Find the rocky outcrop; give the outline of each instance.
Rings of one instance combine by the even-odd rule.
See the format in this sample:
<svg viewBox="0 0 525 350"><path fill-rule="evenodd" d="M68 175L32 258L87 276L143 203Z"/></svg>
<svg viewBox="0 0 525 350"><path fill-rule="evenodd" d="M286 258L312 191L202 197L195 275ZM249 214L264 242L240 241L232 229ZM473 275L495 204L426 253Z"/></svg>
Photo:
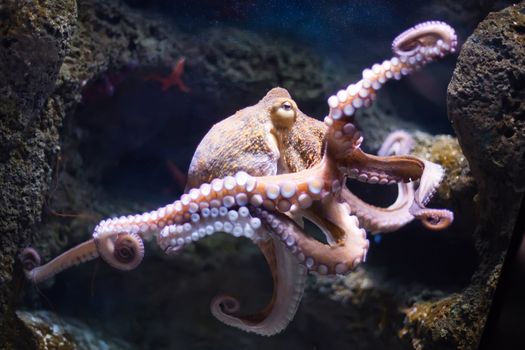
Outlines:
<svg viewBox="0 0 525 350"><path fill-rule="evenodd" d="M501 269L525 187L524 179L525 167L525 75L525 2L499 12L490 14L478 27L463 45L453 77L448 89L448 106L449 116L478 186L479 193L476 198L477 224L473 234L480 262L469 286L463 291L438 300L416 303L408 314L405 329L410 335L411 340L416 349L473 349L477 347Z"/></svg>
<svg viewBox="0 0 525 350"><path fill-rule="evenodd" d="M129 344L119 339L112 338L106 334L89 327L88 325L76 319L60 317L53 313L48 311L41 310L39 311L17 311L16 313L27 333L28 339L32 340L40 350L52 350L56 349L65 350L83 349L88 350L110 349L119 350L127 350L132 348Z"/></svg>
<svg viewBox="0 0 525 350"><path fill-rule="evenodd" d="M59 148L59 129L64 113L63 100L53 98L52 93L74 32L76 21L76 3L72 0L61 1L15 2L4 3L0 8L0 31L1 35L0 64L0 240L0 342L4 348L24 348L29 340L23 337L17 336L19 332L15 331L17 322L12 307L13 301L19 292L20 280L13 277L16 256L21 246L28 243L32 231L39 222L43 203L51 178L51 162Z"/></svg>

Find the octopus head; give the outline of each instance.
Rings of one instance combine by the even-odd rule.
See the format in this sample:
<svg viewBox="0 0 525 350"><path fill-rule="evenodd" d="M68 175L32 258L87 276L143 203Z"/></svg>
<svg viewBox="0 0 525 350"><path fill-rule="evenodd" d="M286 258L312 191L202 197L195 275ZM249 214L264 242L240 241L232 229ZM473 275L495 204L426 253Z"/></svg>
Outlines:
<svg viewBox="0 0 525 350"><path fill-rule="evenodd" d="M278 87L270 90L260 102L271 121L272 125L275 129L284 130L290 129L296 122L299 110L295 101L291 97L288 91L283 88Z"/></svg>
<svg viewBox="0 0 525 350"><path fill-rule="evenodd" d="M277 98L274 102L270 108L270 116L273 124L275 128L282 129L287 129L291 127L295 122L297 118L297 111L298 109L296 103L290 98Z"/></svg>

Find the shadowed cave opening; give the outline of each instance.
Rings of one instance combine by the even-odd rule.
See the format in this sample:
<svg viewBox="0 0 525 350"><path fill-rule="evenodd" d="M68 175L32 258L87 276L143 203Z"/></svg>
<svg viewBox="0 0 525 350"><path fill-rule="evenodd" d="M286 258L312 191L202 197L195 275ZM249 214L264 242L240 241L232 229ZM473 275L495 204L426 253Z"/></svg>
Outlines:
<svg viewBox="0 0 525 350"><path fill-rule="evenodd" d="M105 84L110 73L105 73L84 88L83 101L77 108L72 127L79 135L79 151L83 159L91 180L101 185L107 192L139 199L143 195L153 200L165 201L179 195L184 190L185 174L196 146L209 127L215 122L209 114L209 110L203 111L200 96L192 92L183 92L175 86L163 91L160 82L146 79L149 75L142 70L138 69L127 73L118 84L110 88L110 92L99 96L92 92L101 84Z"/></svg>

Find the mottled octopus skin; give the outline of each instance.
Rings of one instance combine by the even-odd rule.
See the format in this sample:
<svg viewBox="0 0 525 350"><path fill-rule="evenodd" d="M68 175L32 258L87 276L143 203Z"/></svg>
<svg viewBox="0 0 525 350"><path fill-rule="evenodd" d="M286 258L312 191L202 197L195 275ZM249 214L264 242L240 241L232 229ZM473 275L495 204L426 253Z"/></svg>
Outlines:
<svg viewBox="0 0 525 350"><path fill-rule="evenodd" d="M269 91L265 97L255 105L240 110L233 115L214 125L204 137L196 151L189 168L187 190L198 186L203 183L210 182L215 178L221 178L235 173L242 170L253 176L262 176L275 175L279 173L291 173L306 169L320 162L322 155L322 148L327 129L325 124L307 116L297 109L297 119L293 126L283 131L274 127L272 123L269 110L274 103L286 100L292 101L290 94L285 89L276 88Z"/></svg>
<svg viewBox="0 0 525 350"><path fill-rule="evenodd" d="M400 131L389 136L376 156L367 154L360 149L363 138L353 122L355 111L371 104L381 86L389 79L398 79L429 62L455 51L457 40L453 29L444 23L432 21L420 24L399 35L392 44L394 57L363 71L363 78L328 98L329 112L322 123L302 113L287 91L281 88L273 88L257 104L243 109L212 127L198 146L190 166L186 192L179 200L151 212L103 220L95 228L92 239L66 252L41 267L37 252L30 248L23 249L21 257L27 278L36 284L71 266L100 256L116 269L129 270L139 265L144 255L143 239L156 238L157 244L168 254L176 254L187 245L216 232L227 232L237 237L246 236L259 246L271 268L274 285L274 293L268 305L258 313L241 316L238 312L241 304L232 296L218 296L211 302L211 312L221 321L231 326L261 335L271 335L281 332L293 318L302 297L307 271L323 274L346 274L365 260L369 245L365 229L373 233L393 231L417 217L429 229L443 229L453 221L453 215L449 210L425 208L444 174L439 165L408 155L413 142L408 134ZM372 184L398 184L398 199L388 208L379 208L368 204L350 192L345 186L347 177ZM304 232L304 219L310 220L325 233L328 245L313 239ZM415 190L413 183L419 179L419 187Z"/></svg>

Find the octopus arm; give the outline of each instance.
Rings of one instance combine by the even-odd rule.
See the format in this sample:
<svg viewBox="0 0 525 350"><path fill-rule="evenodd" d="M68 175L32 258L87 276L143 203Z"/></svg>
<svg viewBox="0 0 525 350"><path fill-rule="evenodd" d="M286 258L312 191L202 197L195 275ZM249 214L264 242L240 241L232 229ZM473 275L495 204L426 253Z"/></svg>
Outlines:
<svg viewBox="0 0 525 350"><path fill-rule="evenodd" d="M413 183L403 183L401 182L397 184L398 188L398 194L395 202L390 206L385 208L372 205L365 202L351 192L347 188L343 188L341 195L342 199L348 204L352 213L357 216L364 227L373 234L381 232L385 233L394 231L413 220L414 216L409 211L410 207L414 200L414 190ZM384 157L395 155L406 155L412 150L414 143L412 136L408 133L402 130L398 130L388 135L378 151L378 155Z"/></svg>
<svg viewBox="0 0 525 350"><path fill-rule="evenodd" d="M39 254L32 248L25 248L20 255L20 259L24 267L26 278L35 284L37 284L50 278L62 271L72 266L97 258L99 255L94 239L82 243L68 250L44 265L40 265L41 260Z"/></svg>
<svg viewBox="0 0 525 350"><path fill-rule="evenodd" d="M415 193L414 200L409 210L409 211L413 216L422 221L423 225L429 229L436 230L440 230L449 226L452 222L454 218L453 214L451 211L444 209L436 209L426 208L426 206L434 194L444 175L444 170L440 165L424 160L425 166L418 188Z"/></svg>
<svg viewBox="0 0 525 350"><path fill-rule="evenodd" d="M271 213L257 208L256 213L260 216L262 221L273 230L273 234L279 237L283 242L288 250L294 254L298 261L306 267L308 271L316 272L322 275L331 274L345 274L356 266L361 262L365 260L369 244L365 232L357 227L357 218L347 215L341 219L345 220L342 228L346 235L333 244L326 244L318 241L306 235L302 228L283 214L276 213L276 212Z"/></svg>
<svg viewBox="0 0 525 350"><path fill-rule="evenodd" d="M347 160L348 168L348 176L364 182L385 184L389 183L410 182L418 179L422 176L425 166L423 161L416 157L408 155L390 156L377 156L368 154L357 148L349 155Z"/></svg>
<svg viewBox="0 0 525 350"><path fill-rule="evenodd" d="M365 202L344 187L341 193L342 199L349 205L351 213L357 216L360 222L366 230L371 232L372 234L381 232L382 233L391 232L396 230L413 220L414 216L409 212L413 199L414 193L412 184L398 183L398 196L395 203L385 208L375 206Z"/></svg>
<svg viewBox="0 0 525 350"><path fill-rule="evenodd" d="M412 182L406 183L398 182L398 196L395 202L387 208L382 208L371 205L363 201L349 191L345 187L341 192L342 199L347 202L350 207L351 212L359 218L367 230L374 233L381 232L390 232L398 229L408 223L414 218L420 220L427 229L438 230L446 228L451 224L454 218L451 211L444 209L434 209L426 208L426 206L434 194L441 181L444 174L442 167L437 164L424 160L418 159L423 165L418 188L414 193ZM395 158L393 156L384 158Z"/></svg>
<svg viewBox="0 0 525 350"><path fill-rule="evenodd" d="M283 331L294 317L303 294L306 277L306 268L300 264L293 255L277 237L273 236L266 241L260 242L259 245L271 269L274 283L273 295L271 301L263 310L254 314L241 316L238 312L240 305L239 301L233 297L224 295L218 296L211 302L211 313L219 320L227 325L264 336L271 336Z"/></svg>
<svg viewBox="0 0 525 350"><path fill-rule="evenodd" d="M376 207L365 202L345 188L341 192L341 197L350 207L350 211L360 219L365 228L373 233L382 232L391 232L396 230L413 220L415 218L421 221L426 228L434 230L440 230L449 226L452 222L454 218L451 211L444 209L432 209L425 207L433 196L443 177L444 173L443 169L440 165L424 160L420 160L423 165L419 186L414 193L413 182L405 183L398 183L398 196L395 202L390 206L386 208Z"/></svg>

